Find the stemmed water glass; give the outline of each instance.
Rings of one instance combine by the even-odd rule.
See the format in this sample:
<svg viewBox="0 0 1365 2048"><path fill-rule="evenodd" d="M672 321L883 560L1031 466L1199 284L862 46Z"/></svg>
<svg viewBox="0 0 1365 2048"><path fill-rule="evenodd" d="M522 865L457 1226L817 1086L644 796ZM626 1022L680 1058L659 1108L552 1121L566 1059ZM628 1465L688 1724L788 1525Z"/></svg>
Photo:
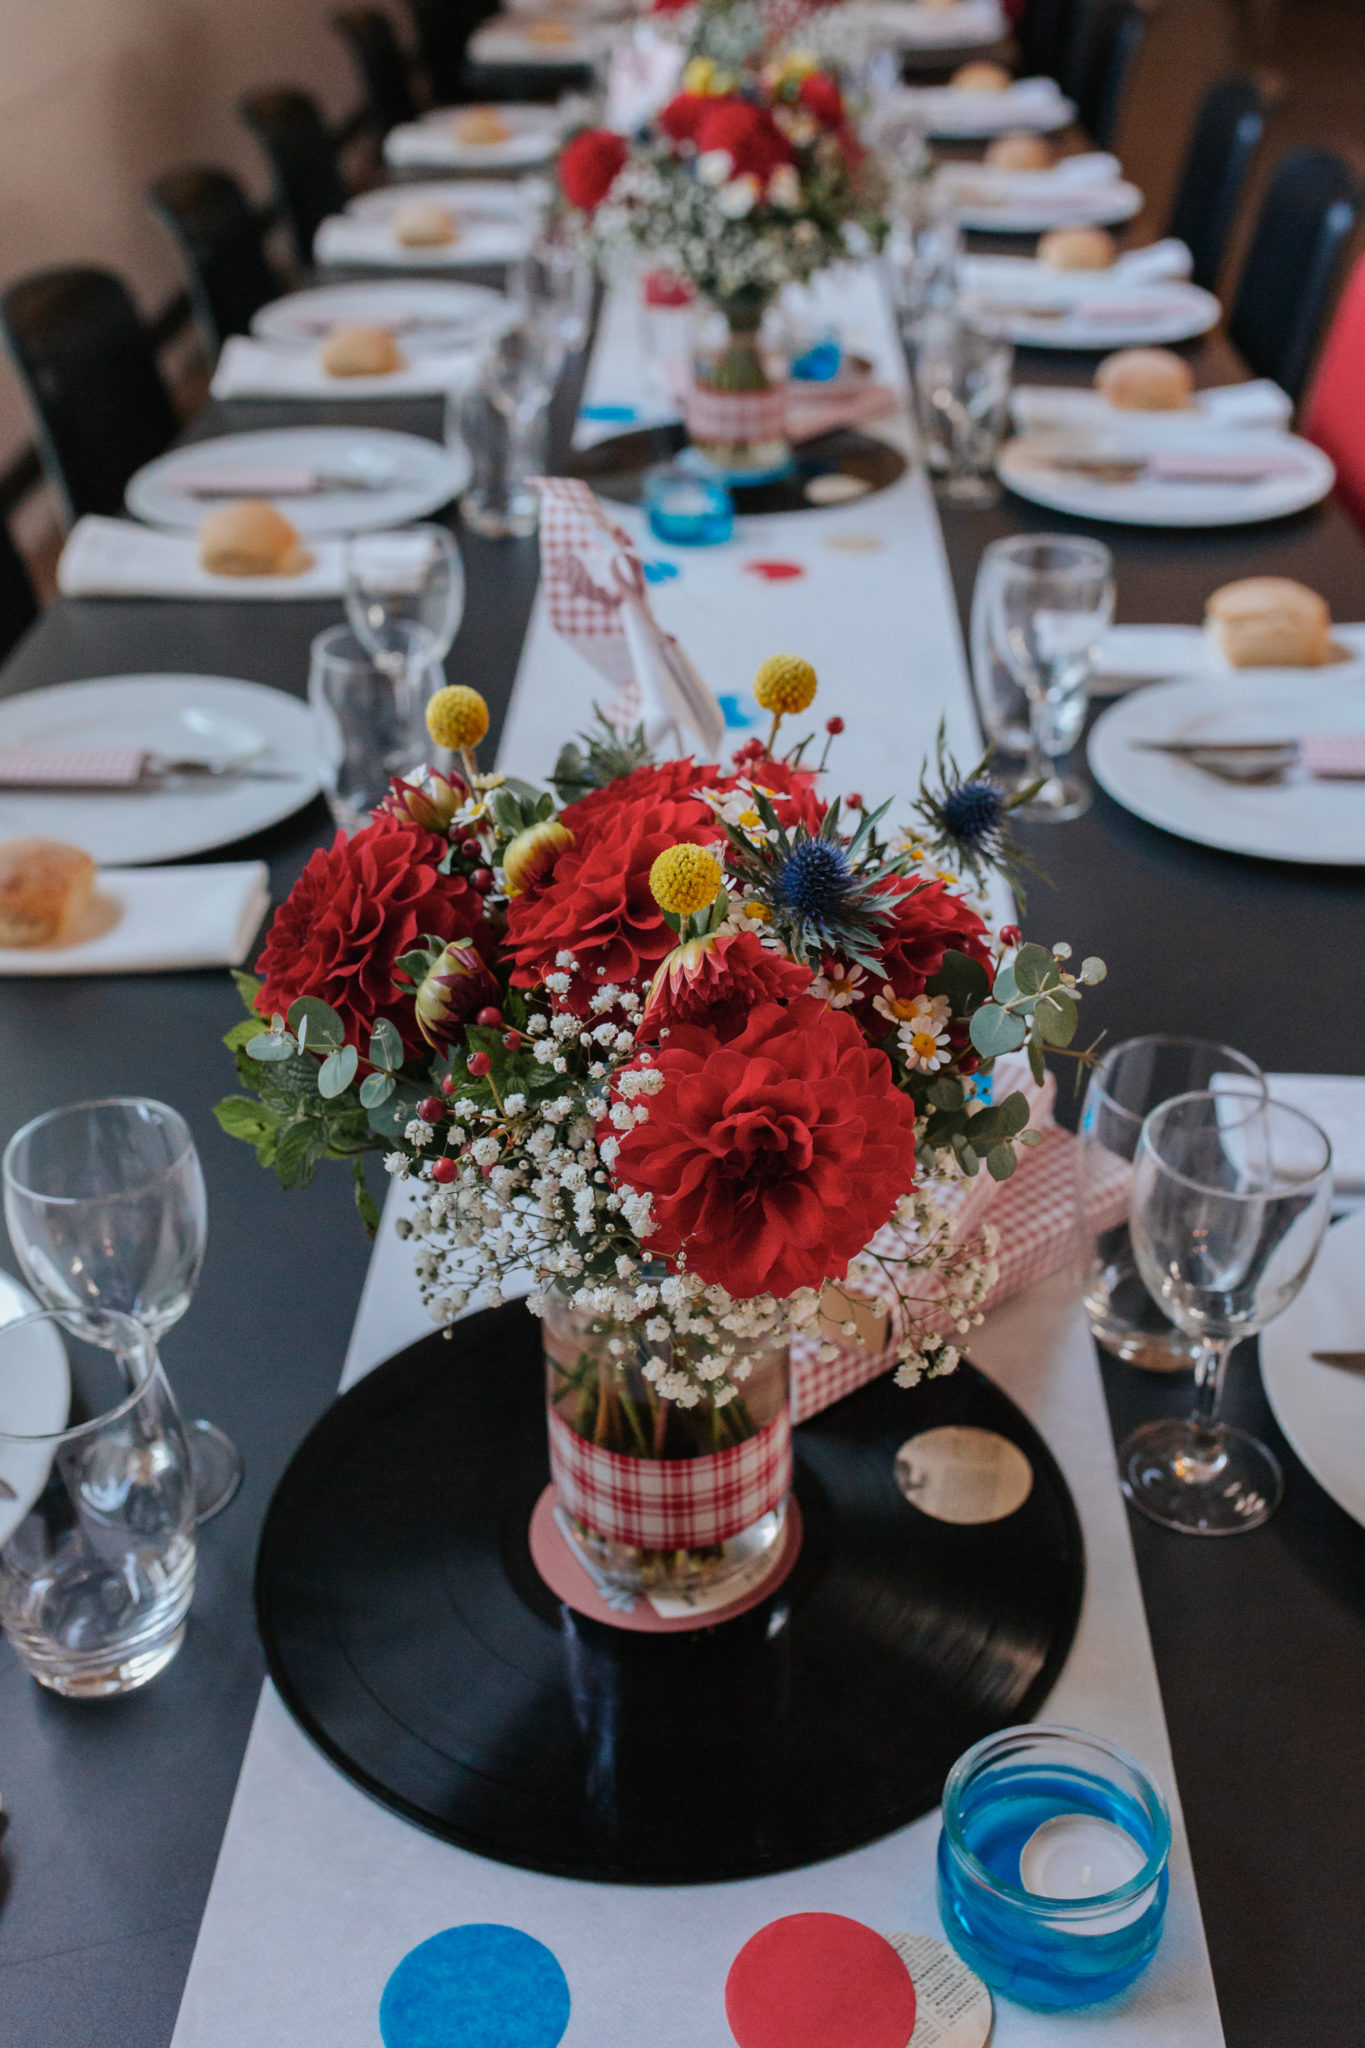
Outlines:
<svg viewBox="0 0 1365 2048"><path fill-rule="evenodd" d="M345 608L352 630L378 668L398 681L406 676L411 665L425 674L439 667L451 647L463 614L465 587L462 560L450 531L433 523L422 523L402 529L351 536L345 550Z"/></svg>
<svg viewBox="0 0 1365 2048"><path fill-rule="evenodd" d="M1087 683L1114 612L1113 558L1102 542L1063 535L1017 536L991 543L982 557L974 597L972 638L976 663L999 662L1028 704L1027 760L1020 786L1038 785L1028 800L1016 808L1016 817L1057 823L1081 815L1090 805L1093 793L1083 780L1057 772L1054 761L1071 750L1084 720ZM986 691L986 679L978 676L978 691Z"/></svg>
<svg viewBox="0 0 1365 2048"><path fill-rule="evenodd" d="M1195 1408L1190 1417L1149 1423L1127 1438L1119 1456L1124 1489L1132 1503L1154 1520L1185 1533L1225 1535L1256 1527L1273 1513L1283 1493L1283 1475L1274 1454L1257 1439L1221 1420L1219 1410L1227 1360L1236 1343L1264 1329L1297 1296L1312 1266L1329 1220L1332 1196L1330 1144L1308 1117L1249 1089L1232 1086L1184 1093L1150 1111L1139 1141L1130 1210L1133 1250L1142 1280L1173 1322L1197 1342Z"/></svg>
<svg viewBox="0 0 1365 2048"><path fill-rule="evenodd" d="M206 1196L201 1164L185 1119L166 1104L142 1098L112 1098L67 1106L40 1116L15 1133L3 1155L4 1208L11 1241L23 1274L46 1307L64 1312L73 1331L97 1344L107 1341L107 1312L132 1316L158 1340L188 1309L205 1254ZM233 1500L244 1474L240 1453L222 1430L203 1420L185 1423L199 1521L215 1516Z"/></svg>

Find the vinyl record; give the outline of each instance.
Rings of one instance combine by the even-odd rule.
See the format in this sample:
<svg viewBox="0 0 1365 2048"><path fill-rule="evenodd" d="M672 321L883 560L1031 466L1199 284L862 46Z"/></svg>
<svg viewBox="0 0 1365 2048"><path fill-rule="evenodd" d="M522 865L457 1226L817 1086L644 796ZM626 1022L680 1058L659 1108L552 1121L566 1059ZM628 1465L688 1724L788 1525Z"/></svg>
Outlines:
<svg viewBox="0 0 1365 2048"><path fill-rule="evenodd" d="M531 1512L548 1476L539 1325L515 1303L461 1322L451 1342L434 1333L366 1377L319 1420L283 1475L265 1522L257 1573L257 1613L273 1682L300 1725L342 1771L384 1804L433 1833L492 1859L581 1879L659 1884L735 1879L805 1865L871 1842L935 1807L951 1762L980 1737L1036 1713L1070 1650L1084 1582L1081 1536L1070 1494L1044 1442L1012 1402L969 1364L908 1394L884 1378L832 1407L796 1431L796 1483L805 1536L797 1566L772 1598L722 1627L666 1636L627 1633L563 1608L536 1574L527 1542ZM899 1487L894 1462L909 1435L947 1424L993 1430L1020 1447L1035 1479L1017 1511L990 1523L956 1524L921 1514Z"/></svg>
<svg viewBox="0 0 1365 2048"><path fill-rule="evenodd" d="M838 475L857 481L860 496L870 495L897 483L907 470L907 459L886 442L852 428L837 429L796 446L791 472L762 485L733 485L730 493L739 514L765 514L821 509L820 487L811 495L809 487L818 480ZM634 505L641 501L643 477L648 468L674 460L689 444L682 425L637 429L602 440L589 449L574 451L569 465L571 473L588 481L601 498Z"/></svg>

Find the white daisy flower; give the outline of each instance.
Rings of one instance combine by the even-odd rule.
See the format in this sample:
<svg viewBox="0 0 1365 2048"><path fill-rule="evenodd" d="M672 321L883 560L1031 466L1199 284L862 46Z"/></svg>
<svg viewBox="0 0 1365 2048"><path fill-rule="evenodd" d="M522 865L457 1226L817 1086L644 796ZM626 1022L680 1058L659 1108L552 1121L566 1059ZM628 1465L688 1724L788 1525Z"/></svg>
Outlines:
<svg viewBox="0 0 1365 2048"><path fill-rule="evenodd" d="M865 979L865 968L855 963L846 965L833 959L812 982L811 994L824 1000L831 1009L849 1008L854 999L860 983Z"/></svg>

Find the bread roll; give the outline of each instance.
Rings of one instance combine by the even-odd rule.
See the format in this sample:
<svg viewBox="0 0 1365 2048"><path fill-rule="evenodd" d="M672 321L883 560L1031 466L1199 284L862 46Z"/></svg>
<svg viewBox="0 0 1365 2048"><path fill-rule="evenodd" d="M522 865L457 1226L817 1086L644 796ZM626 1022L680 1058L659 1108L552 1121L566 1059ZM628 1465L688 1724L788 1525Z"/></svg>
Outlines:
<svg viewBox="0 0 1365 2048"><path fill-rule="evenodd" d="M68 940L88 909L97 872L95 861L82 850L61 842L39 838L25 838L0 844L0 946L31 947Z"/></svg>
<svg viewBox="0 0 1365 2048"><path fill-rule="evenodd" d="M993 167L1011 171L1030 171L1050 168L1054 160L1052 147L1042 135L1021 132L998 136L985 150L984 161Z"/></svg>
<svg viewBox="0 0 1365 2048"><path fill-rule="evenodd" d="M460 111L455 117L452 126L456 140L468 145L485 146L506 142L510 137L510 131L502 117L493 106L473 106Z"/></svg>
<svg viewBox="0 0 1365 2048"><path fill-rule="evenodd" d="M573 40L573 30L565 22L552 18L532 20L527 29L528 40L547 45L564 45Z"/></svg>
<svg viewBox="0 0 1365 2048"><path fill-rule="evenodd" d="M457 241L459 231L456 221L447 209L431 201L412 200L395 207L390 224L394 238L401 246L418 247L445 246Z"/></svg>
<svg viewBox="0 0 1365 2048"><path fill-rule="evenodd" d="M1252 577L1219 587L1206 601L1206 625L1222 655L1233 667L1317 667L1337 658L1330 636L1331 620L1328 604L1318 593L1292 580L1278 577Z"/></svg>
<svg viewBox="0 0 1365 2048"><path fill-rule="evenodd" d="M1057 271L1080 270L1099 271L1109 269L1116 261L1117 247L1112 236L1103 228L1092 226L1054 228L1042 236L1037 246L1037 260L1047 267Z"/></svg>
<svg viewBox="0 0 1365 2048"><path fill-rule="evenodd" d="M974 60L961 65L949 80L950 87L957 90L976 92L1004 92L1012 83L1011 74L1002 65L990 60Z"/></svg>
<svg viewBox="0 0 1365 2048"><path fill-rule="evenodd" d="M405 359L391 335L382 328L360 325L345 325L333 330L322 347L320 358L323 370L332 377L377 376L388 375L405 367Z"/></svg>
<svg viewBox="0 0 1365 2048"><path fill-rule="evenodd" d="M1094 378L1095 387L1114 408L1141 411L1181 411L1191 405L1195 379L1189 365L1175 353L1161 348L1129 348L1110 355L1098 365Z"/></svg>
<svg viewBox="0 0 1365 2048"><path fill-rule="evenodd" d="M199 553L202 566L212 574L243 577L297 575L311 565L312 558L303 547L295 527L271 504L262 500L243 499L226 504L207 514L199 529Z"/></svg>

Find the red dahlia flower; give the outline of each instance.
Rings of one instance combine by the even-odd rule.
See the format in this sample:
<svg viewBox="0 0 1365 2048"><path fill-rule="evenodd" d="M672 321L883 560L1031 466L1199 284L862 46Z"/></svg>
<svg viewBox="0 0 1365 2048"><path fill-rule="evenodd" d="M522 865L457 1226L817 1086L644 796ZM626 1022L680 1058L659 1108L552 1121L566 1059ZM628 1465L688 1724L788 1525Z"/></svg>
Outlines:
<svg viewBox="0 0 1365 2048"><path fill-rule="evenodd" d="M799 102L826 128L837 131L844 124L845 115L843 97L837 81L828 74L817 72L806 77L801 83L798 94Z"/></svg>
<svg viewBox="0 0 1365 2048"><path fill-rule="evenodd" d="M733 789L738 776L773 794L775 814L784 826L804 825L813 835L818 832L828 805L817 793L815 773L769 757L761 740L754 737L735 751L732 762L733 773L719 784L723 790Z"/></svg>
<svg viewBox="0 0 1365 2048"><path fill-rule="evenodd" d="M590 214L604 200L628 156L627 144L620 135L608 129L588 129L568 140L559 158L558 175L561 188L572 206Z"/></svg>
<svg viewBox="0 0 1365 2048"><path fill-rule="evenodd" d="M787 1006L759 1004L740 1035L722 1044L708 1029L678 1025L653 1060L665 1083L648 1101L648 1120L622 1135L614 1168L617 1179L651 1195L656 1229L644 1240L651 1251L672 1258L685 1248L689 1270L741 1298L766 1291L780 1297L846 1274L849 1261L872 1239L913 1181L914 1105L895 1088L887 1056L870 1046L850 1018L804 996Z"/></svg>
<svg viewBox="0 0 1365 2048"><path fill-rule="evenodd" d="M722 150L730 156L733 176L752 175L765 185L773 170L794 160L791 145L778 127L770 110L737 98L721 97L709 99L694 134L699 154Z"/></svg>
<svg viewBox="0 0 1365 2048"><path fill-rule="evenodd" d="M923 993L927 982L940 971L946 950L955 950L979 961L990 973L993 961L987 942L987 929L982 919L942 882L919 883L910 877L889 877L873 885L877 895L894 894L897 899L894 919L882 929L880 944L886 977L899 997L908 998ZM866 990L869 999L881 991L869 983Z"/></svg>
<svg viewBox="0 0 1365 2048"><path fill-rule="evenodd" d="M677 948L665 959L655 980L639 1035L645 1042L656 1038L662 1025L671 1028L680 1023L702 1024L722 1041L739 1034L757 1003L796 998L810 988L811 970L762 945L756 934L744 932L694 939Z"/></svg>
<svg viewBox="0 0 1365 2048"><path fill-rule="evenodd" d="M713 765L699 765L689 758L642 766L575 801L560 813L560 821L579 839L601 815L641 801L662 802L675 801L692 795L704 787L716 786L721 771Z"/></svg>
<svg viewBox="0 0 1365 2048"><path fill-rule="evenodd" d="M342 1016L346 1039L366 1055L372 1026L381 1015L392 1018L411 1056L424 1050L410 993L406 1001L392 979L395 960L428 933L444 940L475 937L484 911L483 899L463 877L438 874L444 841L381 814L351 840L339 831L331 848L316 851L274 918L256 968L264 984L257 1006L262 1014L286 1013L291 1003L305 994L325 1001Z"/></svg>
<svg viewBox="0 0 1365 2048"><path fill-rule="evenodd" d="M682 92L669 101L655 116L656 125L674 144L695 141L698 127L705 113L717 103L712 96Z"/></svg>

